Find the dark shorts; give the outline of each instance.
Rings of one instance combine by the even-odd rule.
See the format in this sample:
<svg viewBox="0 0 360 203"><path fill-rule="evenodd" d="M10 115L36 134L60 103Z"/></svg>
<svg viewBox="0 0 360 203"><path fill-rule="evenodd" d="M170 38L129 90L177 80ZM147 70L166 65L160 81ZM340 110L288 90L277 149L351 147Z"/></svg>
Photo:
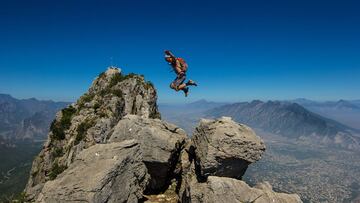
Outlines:
<svg viewBox="0 0 360 203"><path fill-rule="evenodd" d="M180 86L186 79L186 74L180 74L182 75L178 75L175 79L171 84L172 84L176 87Z"/></svg>

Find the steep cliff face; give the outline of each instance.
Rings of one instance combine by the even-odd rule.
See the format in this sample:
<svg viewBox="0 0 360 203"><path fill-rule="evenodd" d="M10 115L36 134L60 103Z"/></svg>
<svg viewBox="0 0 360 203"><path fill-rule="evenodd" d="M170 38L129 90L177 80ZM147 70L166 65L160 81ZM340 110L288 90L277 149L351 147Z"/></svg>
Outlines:
<svg viewBox="0 0 360 203"><path fill-rule="evenodd" d="M29 201L42 202L92 202L96 203L109 202L203 202L213 203L225 201L229 203L236 202L302 202L297 195L284 194L273 192L271 186L265 183L255 189L250 187L240 179L245 172L248 165L260 159L265 149L264 143L249 127L235 122L230 118L225 117L215 120L202 120L196 129L192 139L187 138L185 131L174 125L161 120L156 103L156 91L153 86L142 77L134 74L122 75L118 69L110 68L95 80L87 93L82 96L77 102L59 112L51 127L48 140L33 164L31 175L25 192Z"/></svg>
<svg viewBox="0 0 360 203"><path fill-rule="evenodd" d="M107 71L99 75L94 81L88 92L81 96L77 102L60 111L51 125L48 139L39 155L34 160L30 178L26 188L26 192L32 198L36 197L42 188L44 183L55 178L67 168L70 166L76 156L84 149L98 143L106 143L113 128L124 115L131 114L144 118L161 118L156 105L157 98L156 91L151 83L144 80L143 76L133 74L123 75L118 68L109 68Z"/></svg>

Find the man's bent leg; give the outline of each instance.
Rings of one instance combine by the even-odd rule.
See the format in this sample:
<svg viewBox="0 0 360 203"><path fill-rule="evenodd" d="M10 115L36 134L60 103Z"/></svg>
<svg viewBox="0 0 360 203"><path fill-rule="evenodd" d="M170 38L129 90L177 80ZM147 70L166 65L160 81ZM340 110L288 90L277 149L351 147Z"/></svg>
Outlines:
<svg viewBox="0 0 360 203"><path fill-rule="evenodd" d="M184 90L182 89L186 88L187 85L183 83L176 88L179 90Z"/></svg>
<svg viewBox="0 0 360 203"><path fill-rule="evenodd" d="M175 83L171 83L170 86L170 88L176 91L179 91L180 90L178 85L177 87Z"/></svg>
<svg viewBox="0 0 360 203"><path fill-rule="evenodd" d="M181 74L179 75L178 75L176 79L173 82L174 87L175 85L175 90L177 91L182 90L185 86L186 88L186 84L184 84L185 79L186 81L186 76L185 74Z"/></svg>

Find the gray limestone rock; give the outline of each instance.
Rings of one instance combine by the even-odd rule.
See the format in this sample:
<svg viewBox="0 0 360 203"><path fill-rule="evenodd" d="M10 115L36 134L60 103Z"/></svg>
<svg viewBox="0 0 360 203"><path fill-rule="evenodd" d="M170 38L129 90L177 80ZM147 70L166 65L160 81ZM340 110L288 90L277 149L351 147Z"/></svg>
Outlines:
<svg viewBox="0 0 360 203"><path fill-rule="evenodd" d="M190 186L190 198L186 201L194 203L242 203L246 202L259 203L300 203L302 202L299 196L295 194L291 194L279 193L273 191L270 185L266 182L257 187L252 188L243 181L231 178L211 176L209 176L207 182L203 183L199 183L195 181L192 182Z"/></svg>
<svg viewBox="0 0 360 203"><path fill-rule="evenodd" d="M241 179L246 170L248 165L260 159L265 150L265 146L262 140L255 134L253 130L245 125L236 123L230 117L223 117L217 120L210 120L202 119L198 127L196 128L192 139L196 154L196 166L199 167L199 175L206 177L210 175L217 176L231 177L234 178Z"/></svg>
<svg viewBox="0 0 360 203"><path fill-rule="evenodd" d="M149 187L150 190L161 190L169 180L172 174L178 158L179 154L187 136L186 137L185 131L172 124L156 119L141 118L140 116L132 115L127 115L114 127L114 131L110 137L109 142L117 142L129 139L137 139L140 143L144 161L148 169L149 174L151 175L151 179Z"/></svg>
<svg viewBox="0 0 360 203"><path fill-rule="evenodd" d="M113 127L126 115L131 114L144 118L160 118L156 102L157 98L156 90L150 82L146 81L143 76L133 74L123 75L118 68L110 67L107 71L99 75L92 84L87 93L80 97L77 102L58 112L56 118L51 125L50 131L48 139L38 157L34 160L29 180L25 190L30 200L34 200L41 189L44 183L55 178L63 170L52 170L56 163L62 168L69 167L78 154L84 149L98 143L107 143L107 140L113 131Z"/></svg>
<svg viewBox="0 0 360 203"><path fill-rule="evenodd" d="M142 197L143 192L149 179L146 168L142 161L142 156L139 144L134 140L128 140L123 142L106 144L97 144L89 148L82 151L76 158L69 168L67 169L53 181L48 181L44 186L36 202L89 202L93 203L114 202L138 202Z"/></svg>

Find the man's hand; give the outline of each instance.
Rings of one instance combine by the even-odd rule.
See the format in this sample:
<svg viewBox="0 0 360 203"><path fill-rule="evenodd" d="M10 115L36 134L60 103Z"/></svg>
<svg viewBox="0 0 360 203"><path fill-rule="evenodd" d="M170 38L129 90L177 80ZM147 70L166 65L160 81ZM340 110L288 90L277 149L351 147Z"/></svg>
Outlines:
<svg viewBox="0 0 360 203"><path fill-rule="evenodd" d="M164 51L166 55L168 55L173 58L175 59L175 56L168 50L166 50Z"/></svg>

